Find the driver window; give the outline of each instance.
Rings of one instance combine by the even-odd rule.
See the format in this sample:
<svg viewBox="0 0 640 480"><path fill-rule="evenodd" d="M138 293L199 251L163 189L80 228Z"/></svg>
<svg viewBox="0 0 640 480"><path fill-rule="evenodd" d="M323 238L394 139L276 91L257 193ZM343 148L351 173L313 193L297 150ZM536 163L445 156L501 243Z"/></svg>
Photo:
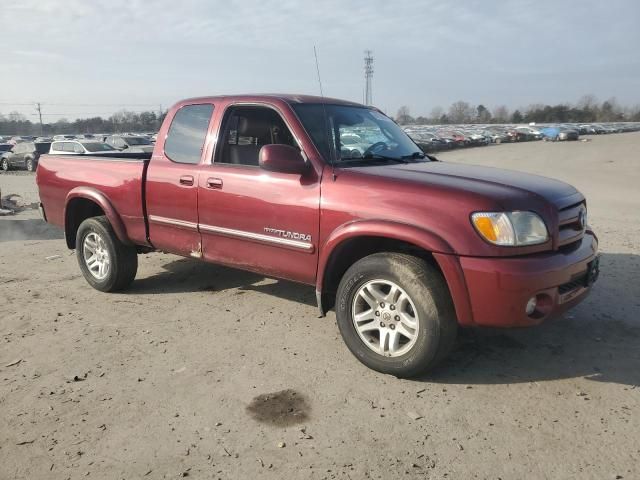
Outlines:
<svg viewBox="0 0 640 480"><path fill-rule="evenodd" d="M219 163L252 166L258 166L259 152L262 146L272 144L282 144L297 147L293 136L284 121L276 111L267 107L231 107L227 110L223 124L222 141L215 162Z"/></svg>

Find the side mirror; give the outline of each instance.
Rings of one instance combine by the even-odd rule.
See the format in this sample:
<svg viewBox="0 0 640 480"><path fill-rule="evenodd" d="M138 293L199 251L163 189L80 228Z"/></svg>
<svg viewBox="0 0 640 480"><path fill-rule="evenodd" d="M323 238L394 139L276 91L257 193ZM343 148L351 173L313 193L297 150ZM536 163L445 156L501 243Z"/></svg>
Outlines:
<svg viewBox="0 0 640 480"><path fill-rule="evenodd" d="M264 170L281 173L300 174L304 173L308 166L298 149L288 145L278 144L265 145L260 149L259 156L259 166Z"/></svg>
<svg viewBox="0 0 640 480"><path fill-rule="evenodd" d="M124 150L128 148L130 147L126 144L121 147L123 151Z"/></svg>

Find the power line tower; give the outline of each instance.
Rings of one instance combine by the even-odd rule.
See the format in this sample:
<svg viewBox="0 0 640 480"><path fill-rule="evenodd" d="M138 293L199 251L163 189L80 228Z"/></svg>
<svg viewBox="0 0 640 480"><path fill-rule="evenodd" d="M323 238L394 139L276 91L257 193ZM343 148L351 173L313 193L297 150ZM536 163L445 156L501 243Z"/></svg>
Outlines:
<svg viewBox="0 0 640 480"><path fill-rule="evenodd" d="M373 67L373 56L371 50L365 50L364 64L365 80L365 105L372 105L372 79L374 70Z"/></svg>

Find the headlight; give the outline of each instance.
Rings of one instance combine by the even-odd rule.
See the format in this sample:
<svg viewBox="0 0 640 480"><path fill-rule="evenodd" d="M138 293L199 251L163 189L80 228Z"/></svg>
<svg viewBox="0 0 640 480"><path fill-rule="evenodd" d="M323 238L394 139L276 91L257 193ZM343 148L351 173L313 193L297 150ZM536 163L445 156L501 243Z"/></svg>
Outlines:
<svg viewBox="0 0 640 480"><path fill-rule="evenodd" d="M549 238L546 226L543 220L536 213L524 211L516 211L514 212L480 212L472 214L471 219L474 226L480 235L489 242L497 245L506 246L521 246L538 244L546 242Z"/></svg>

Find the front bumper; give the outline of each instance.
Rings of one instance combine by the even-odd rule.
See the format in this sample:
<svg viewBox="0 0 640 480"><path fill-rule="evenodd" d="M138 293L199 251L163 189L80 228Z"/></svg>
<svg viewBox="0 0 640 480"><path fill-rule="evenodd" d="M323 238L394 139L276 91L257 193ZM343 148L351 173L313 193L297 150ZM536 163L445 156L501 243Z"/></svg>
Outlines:
<svg viewBox="0 0 640 480"><path fill-rule="evenodd" d="M597 237L588 230L579 243L570 250L545 253L522 257L496 258L460 257L460 264L468 292L472 321L474 325L497 327L515 327L536 325L551 317L557 316L585 299L598 275L599 271L597 255L598 247ZM531 314L527 314L525 310L527 303L534 296L538 301L536 310Z"/></svg>

